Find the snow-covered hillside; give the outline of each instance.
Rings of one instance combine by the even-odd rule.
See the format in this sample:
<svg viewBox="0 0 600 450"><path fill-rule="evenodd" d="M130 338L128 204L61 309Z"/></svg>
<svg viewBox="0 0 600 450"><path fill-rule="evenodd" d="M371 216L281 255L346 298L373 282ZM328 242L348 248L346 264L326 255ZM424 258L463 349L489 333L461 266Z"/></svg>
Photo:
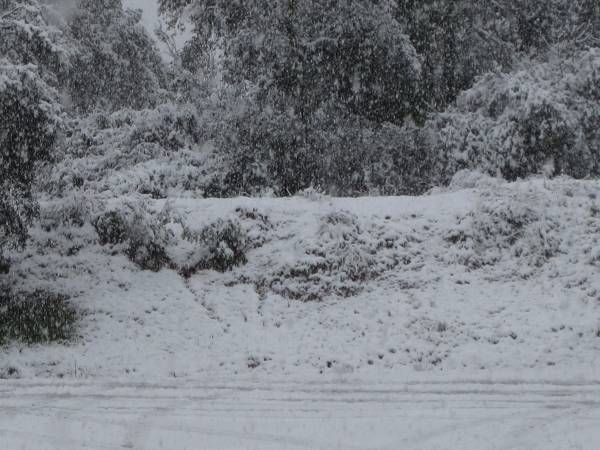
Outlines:
<svg viewBox="0 0 600 450"><path fill-rule="evenodd" d="M172 263L157 273L141 270L124 256L119 246L100 246L91 222L95 206L80 198L42 205L42 225L32 231L33 241L13 266L13 277L32 289L50 287L67 295L82 315L74 344L30 347L15 343L0 352L0 373L13 376L170 378L198 379L219 374L235 377L347 378L394 379L419 371L441 376L464 373L486 376L530 376L538 374L596 377L600 368L597 355L600 350L600 185L597 181L533 180L510 184L467 173L447 190L420 197L332 198L312 192L289 199L258 198L146 200L148 210L160 213L169 236L167 252ZM243 236L246 263L222 273L191 264L203 250L190 236L214 222L235 224ZM50 225L53 217L66 217L65 207L84 220ZM105 208L117 210L137 199L110 200Z"/></svg>

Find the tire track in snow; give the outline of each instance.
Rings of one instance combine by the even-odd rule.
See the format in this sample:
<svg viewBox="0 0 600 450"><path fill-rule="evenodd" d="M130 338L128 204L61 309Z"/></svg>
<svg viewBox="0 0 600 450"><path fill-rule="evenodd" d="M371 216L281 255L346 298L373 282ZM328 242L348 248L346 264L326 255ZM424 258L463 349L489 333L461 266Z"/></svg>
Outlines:
<svg viewBox="0 0 600 450"><path fill-rule="evenodd" d="M178 386L173 384L107 383L92 381L71 384L28 382L0 383L0 437L27 444L25 448L34 450L43 443L48 448L159 448L146 440L161 437L180 437L197 443L211 438L215 442L243 442L276 448L373 448L384 449L407 448L427 448L428 443L450 442L460 434L487 433L503 424L496 432L506 441L531 431L535 425L556 422L569 415L587 413L600 410L600 384L534 383L464 383L456 382L359 385L318 383L245 383L202 385L198 383ZM354 444L339 434L348 426L347 432L359 440L361 427L379 431L378 444ZM111 437L107 442L76 436L75 430L86 429ZM73 431L73 435L59 436L48 433L53 428ZM411 430L420 419L431 422L426 428ZM482 448L518 448L518 441L506 447L499 446ZM29 431L19 428L28 423ZM331 434L323 430L331 427Z"/></svg>

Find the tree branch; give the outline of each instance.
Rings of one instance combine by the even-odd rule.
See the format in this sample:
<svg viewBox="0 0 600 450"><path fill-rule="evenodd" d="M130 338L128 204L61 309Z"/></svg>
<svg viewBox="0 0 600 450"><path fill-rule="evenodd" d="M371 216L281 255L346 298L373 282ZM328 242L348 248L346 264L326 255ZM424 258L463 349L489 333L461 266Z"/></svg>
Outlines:
<svg viewBox="0 0 600 450"><path fill-rule="evenodd" d="M3 20L7 18L18 11L24 8L24 6L22 5L16 7L10 11L0 16L0 20Z"/></svg>

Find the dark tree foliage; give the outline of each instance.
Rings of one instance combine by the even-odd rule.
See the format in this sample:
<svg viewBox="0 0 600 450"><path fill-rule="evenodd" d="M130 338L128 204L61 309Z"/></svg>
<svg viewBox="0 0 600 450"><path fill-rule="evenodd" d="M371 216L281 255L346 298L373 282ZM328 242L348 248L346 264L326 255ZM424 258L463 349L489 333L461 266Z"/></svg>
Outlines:
<svg viewBox="0 0 600 450"><path fill-rule="evenodd" d="M366 192L365 169L361 163L370 149L363 139L363 131L375 129L388 122L401 125L407 117L419 115L417 92L420 66L414 48L394 15L394 3L389 1L356 1L291 0L240 2L199 0L192 2L161 1L162 10L178 17L186 7L192 8L195 35L184 51L183 61L189 71L197 71L215 55L219 55L224 82L236 89L243 107L226 118L227 130L221 138L221 148L229 156L230 168L224 177L223 191L230 194L255 191L270 186L280 195L289 195L314 184L339 193Z"/></svg>
<svg viewBox="0 0 600 450"><path fill-rule="evenodd" d="M77 10L69 20L69 31L76 44L75 51L70 61L70 69L66 80L74 105L84 111L89 111L97 107L110 110L125 108L138 109L157 105L158 90L165 85L165 73L154 42L140 23L141 16L138 11L123 10L122 0L80 0Z"/></svg>
<svg viewBox="0 0 600 450"><path fill-rule="evenodd" d="M58 95L54 88L61 62L60 54L53 42L53 31L46 22L43 10L37 2L4 1L0 5L0 183L2 194L0 198L0 261L3 249L23 247L27 236L27 229L37 212L37 206L32 189L39 164L50 159L56 135L58 119ZM0 262L0 271L6 271L9 265Z"/></svg>
<svg viewBox="0 0 600 450"><path fill-rule="evenodd" d="M31 68L11 65L7 60L0 60L0 139L0 181L2 188L2 195L0 199L0 248L23 246L27 235L27 227L35 215L37 210L32 191L32 186L36 172L36 165L41 161L49 160L55 137L55 108L45 92L48 88Z"/></svg>
<svg viewBox="0 0 600 450"><path fill-rule="evenodd" d="M454 101L459 93L472 86L477 76L493 70L508 70L523 58L539 57L558 47L568 52L600 45L600 3L594 0L483 0L479 1L463 0L397 0L399 21L404 24L419 55L423 67L421 85L422 100L426 103L428 111L442 111Z"/></svg>

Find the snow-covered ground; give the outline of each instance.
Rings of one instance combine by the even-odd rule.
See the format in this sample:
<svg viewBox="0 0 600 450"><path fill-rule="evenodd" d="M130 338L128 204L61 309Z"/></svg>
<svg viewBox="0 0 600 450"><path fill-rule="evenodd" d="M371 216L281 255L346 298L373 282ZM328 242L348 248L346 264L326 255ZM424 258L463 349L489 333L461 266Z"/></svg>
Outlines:
<svg viewBox="0 0 600 450"><path fill-rule="evenodd" d="M600 188L598 182L534 181L512 184L499 183L473 189L463 188L421 197L339 199L311 195L287 199L182 199L153 201L152 208L168 210L194 230L221 218L239 221L252 245L245 264L228 272L202 271L186 279L168 268L156 273L140 270L124 256L97 244L92 226L59 228L48 233L40 229L33 231L34 241L14 268L16 282L63 292L83 313L78 339L74 344L31 347L15 344L0 353L0 373L12 367L22 376L119 377L126 375L150 379L245 374L341 376L422 371L440 372L521 371L573 372L593 376L599 373L600 329ZM168 251L182 260L191 243L179 240Z"/></svg>
<svg viewBox="0 0 600 450"><path fill-rule="evenodd" d="M333 383L274 381L267 383L243 381L229 382L216 380L191 383L174 381L164 384L145 384L126 382L71 381L66 383L46 382L13 382L0 385L0 441L4 450L31 449L74 450L85 449L220 449L272 449L276 450L297 449L416 449L505 450L596 449L600 441L600 383L505 382L501 383L443 381L378 383L361 382Z"/></svg>
<svg viewBox="0 0 600 450"><path fill-rule="evenodd" d="M14 265L14 277L23 277L29 288L44 287L66 293L82 313L78 339L72 344L28 347L17 343L0 351L0 375L21 377L15 381L0 381L0 437L2 449L75 448L261 448L554 449L597 448L600 444L600 279L600 182L535 180L511 184L467 177L451 189L421 197L338 199L313 194L287 199L206 199L184 198L151 201L150 208L180 218L169 225L177 236L179 222L198 230L220 218L238 220L252 244L245 264L225 273L201 271L187 279L171 268L156 273L140 270L124 256L97 244L92 226L57 228L51 238L42 228L33 230L33 244ZM190 244L179 238L168 248L174 260L187 258ZM50 201L41 210L53 210Z"/></svg>

